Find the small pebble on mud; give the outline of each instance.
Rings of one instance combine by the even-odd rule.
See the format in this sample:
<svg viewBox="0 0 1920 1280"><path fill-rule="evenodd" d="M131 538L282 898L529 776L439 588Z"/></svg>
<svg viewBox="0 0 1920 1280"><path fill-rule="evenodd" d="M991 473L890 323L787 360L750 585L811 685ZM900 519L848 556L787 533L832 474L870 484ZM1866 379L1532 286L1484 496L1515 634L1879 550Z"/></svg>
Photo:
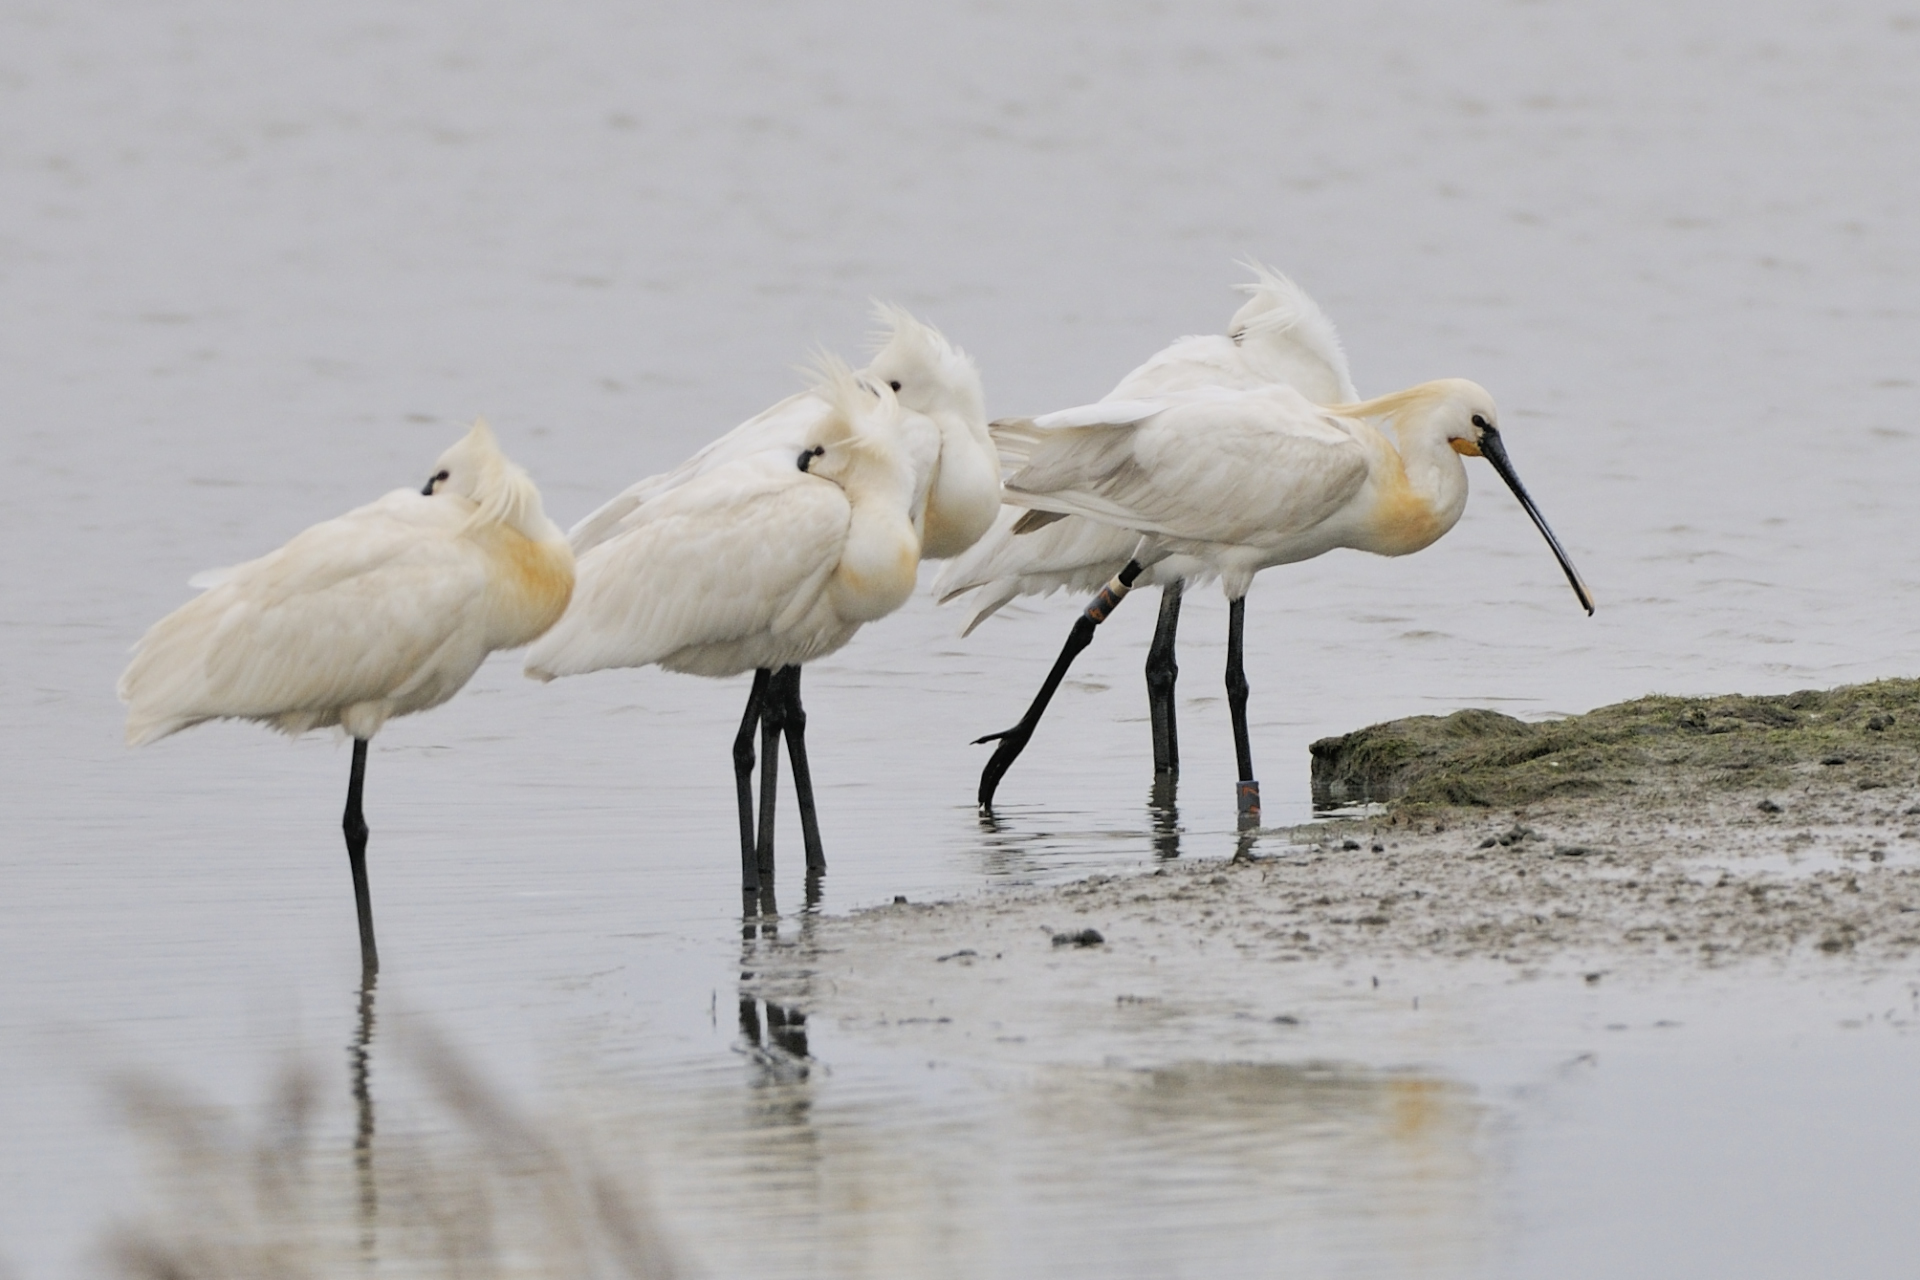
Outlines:
<svg viewBox="0 0 1920 1280"><path fill-rule="evenodd" d="M1080 947L1088 947L1104 944L1104 937L1094 928L1086 928L1075 932L1055 933L1052 937L1052 945L1057 947L1070 945Z"/></svg>
<svg viewBox="0 0 1920 1280"><path fill-rule="evenodd" d="M1361 846L1357 840L1347 839L1342 841L1341 848L1345 851L1357 851Z"/></svg>
<svg viewBox="0 0 1920 1280"><path fill-rule="evenodd" d="M1758 810L1764 813L1775 814L1782 812L1782 807L1772 799L1768 798L1760 801L1757 806Z"/></svg>

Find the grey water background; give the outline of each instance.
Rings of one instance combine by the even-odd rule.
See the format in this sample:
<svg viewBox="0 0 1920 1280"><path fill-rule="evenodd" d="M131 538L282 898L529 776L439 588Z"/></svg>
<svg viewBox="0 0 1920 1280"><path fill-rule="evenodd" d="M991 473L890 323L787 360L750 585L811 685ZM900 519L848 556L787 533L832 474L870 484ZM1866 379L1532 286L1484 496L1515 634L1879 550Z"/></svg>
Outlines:
<svg viewBox="0 0 1920 1280"><path fill-rule="evenodd" d="M0 1076L0 1258L26 1276L74 1274L102 1217L133 1202L138 1178L96 1088L102 1064L150 1064L237 1102L291 1046L345 1046L354 1034L356 947L338 824L348 753L321 735L289 745L248 726L215 726L130 754L111 689L128 646L200 569L260 554L308 524L423 476L471 415L486 414L564 523L788 392L810 347L856 352L874 296L918 311L978 357L996 416L1086 402L1175 335L1223 328L1244 254L1294 273L1339 324L1363 393L1459 374L1494 390L1515 461L1600 602L1584 619L1534 531L1484 467L1460 528L1412 561L1338 554L1263 576L1249 602L1255 748L1271 822L1307 818L1306 743L1381 718L1478 704L1548 716L1649 692L1776 691L1914 672L1920 321L1920 11L1907 4L1063 4L238 5L0 4L0 622ZM441 711L391 725L374 744L367 795L385 1002L435 1020L522 1095L628 1080L653 1124L703 1131L658 1179L687 1242L720 1274L1032 1274L1099 1263L1115 1274L1793 1272L1899 1273L1895 1218L1914 1171L1911 1039L1831 1032L1828 999L1767 993L1679 1038L1621 1051L1589 1084L1554 1084L1573 1030L1490 1029L1467 1046L1353 1043L1362 1072L1436 1062L1463 1127L1425 1166L1341 1129L1281 1150L1284 1178L1219 1136L1259 1110L1181 1110L1130 1142L1114 1108L1075 1110L894 1059L817 1025L807 1114L778 1122L860 1193L746 1146L755 1070L731 1011L740 959L728 748L745 686L630 671L535 687L503 656ZM807 673L812 746L831 864L822 911L1144 866L1154 859L1141 665L1152 599L1115 615L1002 792L1004 826L983 832L970 806L983 733L1013 721L1072 617L1064 599L1019 606L962 642L958 615L919 599ZM1183 855L1231 853L1231 754L1219 684L1226 610L1212 591L1193 594L1182 643ZM1051 1159L1106 1134L1114 1159L1055 1184ZM925 1194L865 1214L908 1168Z"/></svg>

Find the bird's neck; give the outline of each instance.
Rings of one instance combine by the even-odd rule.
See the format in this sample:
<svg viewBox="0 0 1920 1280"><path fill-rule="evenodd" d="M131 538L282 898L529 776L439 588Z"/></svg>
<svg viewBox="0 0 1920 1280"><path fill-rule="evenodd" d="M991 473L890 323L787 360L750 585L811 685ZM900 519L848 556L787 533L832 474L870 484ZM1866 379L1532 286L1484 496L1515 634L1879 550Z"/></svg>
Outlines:
<svg viewBox="0 0 1920 1280"><path fill-rule="evenodd" d="M575 583L574 556L563 534L555 527L552 538L532 539L512 525L492 525L480 531L474 539L494 561L495 570L489 586L489 643L496 648L513 648L531 642L553 625L567 608Z"/></svg>
<svg viewBox="0 0 1920 1280"><path fill-rule="evenodd" d="M998 454L982 421L970 421L962 414L945 414L940 418L941 442L939 457L928 496L924 520L922 558L937 559L960 555L984 534L998 514L1001 498Z"/></svg>
<svg viewBox="0 0 1920 1280"><path fill-rule="evenodd" d="M849 489L852 510L843 551L828 588L834 610L845 622L871 622L897 609L909 598L915 586L921 543L920 535L910 518L908 504L897 494L875 502Z"/></svg>
<svg viewBox="0 0 1920 1280"><path fill-rule="evenodd" d="M1379 458L1374 475L1375 497L1366 549L1382 555L1404 555L1424 549L1450 530L1463 512L1467 494L1467 479L1460 457L1435 436L1405 429L1381 433Z"/></svg>

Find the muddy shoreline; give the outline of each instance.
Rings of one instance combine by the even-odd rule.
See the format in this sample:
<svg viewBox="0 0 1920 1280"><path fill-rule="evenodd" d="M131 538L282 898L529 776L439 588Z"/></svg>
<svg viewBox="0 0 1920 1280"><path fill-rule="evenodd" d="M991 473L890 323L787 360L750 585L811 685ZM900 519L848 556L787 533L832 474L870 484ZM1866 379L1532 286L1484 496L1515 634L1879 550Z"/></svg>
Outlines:
<svg viewBox="0 0 1920 1280"><path fill-rule="evenodd" d="M1235 859L1171 861L1141 875L1099 876L1059 888L1002 890L935 904L900 903L809 923L796 935L760 942L748 990L783 1007L897 1040L973 1041L1000 1054L1037 1052L1089 1018L1287 1025L1314 1016L1312 989L1337 990L1359 971L1418 970L1430 991L1456 983L1559 978L1579 986L1714 974L1883 980L1912 974L1920 943L1920 716L1910 710L1920 684L1884 682L1800 698L1789 717L1755 699L1643 700L1543 726L1494 727L1500 738L1532 742L1504 767L1490 761L1485 733L1454 735L1471 768L1445 751L1446 717L1417 751L1395 747L1402 764L1424 751L1424 772L1403 769L1421 799L1403 798L1371 817L1260 831ZM1450 776L1478 787L1530 794L1530 803L1506 806L1436 804L1419 779ZM1394 725L1362 731L1376 745ZM1527 777L1552 783L1544 795Z"/></svg>

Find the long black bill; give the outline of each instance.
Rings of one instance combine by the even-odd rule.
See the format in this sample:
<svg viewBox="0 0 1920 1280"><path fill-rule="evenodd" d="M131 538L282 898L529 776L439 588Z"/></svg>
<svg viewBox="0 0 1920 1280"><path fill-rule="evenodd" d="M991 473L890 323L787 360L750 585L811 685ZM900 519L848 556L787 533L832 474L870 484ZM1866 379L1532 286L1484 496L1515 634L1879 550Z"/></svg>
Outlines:
<svg viewBox="0 0 1920 1280"><path fill-rule="evenodd" d="M1522 484L1507 455L1502 440L1495 430L1486 429L1478 441L1480 452L1491 464L1510 489L1545 538L1581 604L1589 616L1594 613L1594 604L1590 592Z"/></svg>

